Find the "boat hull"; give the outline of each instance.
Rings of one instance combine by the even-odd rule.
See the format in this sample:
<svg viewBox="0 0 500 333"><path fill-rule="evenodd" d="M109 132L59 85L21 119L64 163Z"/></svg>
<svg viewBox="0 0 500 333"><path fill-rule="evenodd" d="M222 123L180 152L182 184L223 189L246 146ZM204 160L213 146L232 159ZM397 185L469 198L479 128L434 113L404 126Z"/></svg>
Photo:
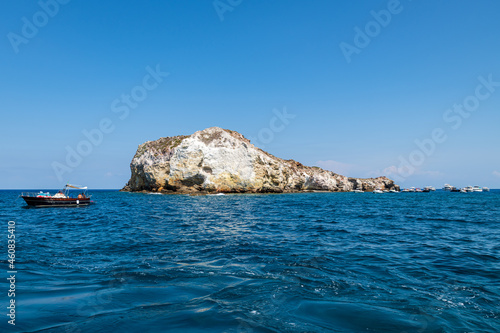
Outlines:
<svg viewBox="0 0 500 333"><path fill-rule="evenodd" d="M75 198L56 198L38 197L22 196L28 206L37 207L67 207L86 206L91 204L90 198L79 198L81 199Z"/></svg>

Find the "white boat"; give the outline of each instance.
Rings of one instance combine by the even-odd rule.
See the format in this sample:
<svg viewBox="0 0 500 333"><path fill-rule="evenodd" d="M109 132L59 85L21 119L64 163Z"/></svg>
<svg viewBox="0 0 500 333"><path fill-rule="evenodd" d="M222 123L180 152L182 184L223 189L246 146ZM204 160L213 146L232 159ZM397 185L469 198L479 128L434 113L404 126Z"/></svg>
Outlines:
<svg viewBox="0 0 500 333"><path fill-rule="evenodd" d="M453 192L458 192L461 190L459 189L454 186L448 185L450 184L445 184L445 186L443 188L444 191Z"/></svg>
<svg viewBox="0 0 500 333"><path fill-rule="evenodd" d="M483 192L488 192L491 190L487 187L483 187L482 190L483 188Z"/></svg>
<svg viewBox="0 0 500 333"><path fill-rule="evenodd" d="M460 191L460 193L467 193L467 190L465 188L461 188Z"/></svg>
<svg viewBox="0 0 500 333"><path fill-rule="evenodd" d="M353 190L352 191L352 192L357 193L364 193L364 191L359 189L355 189Z"/></svg>
<svg viewBox="0 0 500 333"><path fill-rule="evenodd" d="M464 188L467 192L473 192L473 187L472 186L468 186Z"/></svg>
<svg viewBox="0 0 500 333"><path fill-rule="evenodd" d="M394 189L389 190L390 193L398 193L398 191Z"/></svg>
<svg viewBox="0 0 500 333"><path fill-rule="evenodd" d="M483 190L482 188L476 185L474 185L472 191L475 192L482 192Z"/></svg>
<svg viewBox="0 0 500 333"><path fill-rule="evenodd" d="M451 185L447 184L445 184L443 188L444 191L451 191L453 187Z"/></svg>
<svg viewBox="0 0 500 333"><path fill-rule="evenodd" d="M373 193L385 193L383 191L379 189L375 189L374 191L373 189Z"/></svg>

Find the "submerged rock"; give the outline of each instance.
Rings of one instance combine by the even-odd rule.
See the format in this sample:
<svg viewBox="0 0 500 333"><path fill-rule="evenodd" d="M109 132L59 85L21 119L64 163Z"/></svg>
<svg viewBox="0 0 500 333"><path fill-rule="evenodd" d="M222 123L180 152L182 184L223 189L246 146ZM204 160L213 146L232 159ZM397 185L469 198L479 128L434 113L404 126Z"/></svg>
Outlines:
<svg viewBox="0 0 500 333"><path fill-rule="evenodd" d="M131 178L122 191L144 191L182 193L214 192L255 193L274 193L312 191L349 191L355 189L371 191L377 188L384 189L400 189L392 180L383 177L364 179L347 177L316 167L309 167L293 160L282 160L256 147L247 139L237 132L216 127L211 127L188 136L178 136L162 138L155 141L149 141L139 146L131 164Z"/></svg>

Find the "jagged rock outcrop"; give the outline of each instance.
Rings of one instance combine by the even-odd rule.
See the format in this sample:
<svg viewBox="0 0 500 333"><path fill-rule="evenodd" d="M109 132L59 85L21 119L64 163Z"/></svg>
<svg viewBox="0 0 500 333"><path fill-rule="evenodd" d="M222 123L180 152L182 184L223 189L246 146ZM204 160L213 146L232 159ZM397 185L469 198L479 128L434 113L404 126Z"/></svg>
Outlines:
<svg viewBox="0 0 500 333"><path fill-rule="evenodd" d="M316 167L309 167L293 160L282 160L254 146L242 135L236 132L216 127L211 127L188 136L179 136L162 138L155 141L149 141L139 146L131 164L131 178L122 191L145 191L181 193L203 192L272 193L311 191L349 191L355 189L370 191L377 188L384 189L400 188L393 181L385 177L364 179L350 178Z"/></svg>

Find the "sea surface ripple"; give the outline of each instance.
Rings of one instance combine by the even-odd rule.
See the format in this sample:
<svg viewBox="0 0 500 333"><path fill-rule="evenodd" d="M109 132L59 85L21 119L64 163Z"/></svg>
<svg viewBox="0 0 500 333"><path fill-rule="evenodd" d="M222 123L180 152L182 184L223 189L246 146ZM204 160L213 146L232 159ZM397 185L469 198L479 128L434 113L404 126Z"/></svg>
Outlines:
<svg viewBox="0 0 500 333"><path fill-rule="evenodd" d="M396 194L316 193L296 194L203 196L138 194L113 191L93 191L95 204L89 207L28 209L18 197L21 191L0 191L0 216L2 220L2 271L7 272L7 221L16 221L16 269L16 327L9 327L6 314L1 313L0 332L306 332L499 332L500 327L500 191L485 193L402 193ZM6 313L8 284L3 277L0 287L2 309Z"/></svg>

